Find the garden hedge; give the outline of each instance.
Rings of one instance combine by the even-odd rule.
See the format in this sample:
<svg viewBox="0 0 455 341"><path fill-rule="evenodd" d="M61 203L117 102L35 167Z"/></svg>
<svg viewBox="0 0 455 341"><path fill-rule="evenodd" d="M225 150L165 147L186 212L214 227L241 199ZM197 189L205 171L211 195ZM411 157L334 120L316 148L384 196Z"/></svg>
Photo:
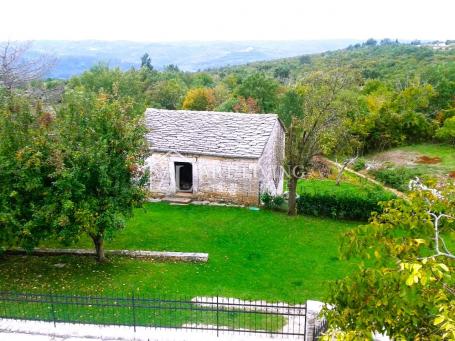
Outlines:
<svg viewBox="0 0 455 341"><path fill-rule="evenodd" d="M369 189L350 187L342 189L335 187L331 190L329 186L324 186L324 189L308 186L306 190L300 192L297 201L297 207L298 213L317 216L325 216L344 219L368 220L374 210L377 212L381 210L379 202L393 199L395 197L392 193L386 192L379 188L373 188Z"/></svg>

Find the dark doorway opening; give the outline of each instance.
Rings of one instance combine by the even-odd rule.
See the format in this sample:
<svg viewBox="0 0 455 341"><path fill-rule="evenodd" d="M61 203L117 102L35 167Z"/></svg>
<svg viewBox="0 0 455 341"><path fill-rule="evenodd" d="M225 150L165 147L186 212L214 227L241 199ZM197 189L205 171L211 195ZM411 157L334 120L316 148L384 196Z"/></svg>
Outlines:
<svg viewBox="0 0 455 341"><path fill-rule="evenodd" d="M183 162L175 162L175 171L176 189L177 191L186 192L192 192L193 190L193 176L192 165L191 163Z"/></svg>

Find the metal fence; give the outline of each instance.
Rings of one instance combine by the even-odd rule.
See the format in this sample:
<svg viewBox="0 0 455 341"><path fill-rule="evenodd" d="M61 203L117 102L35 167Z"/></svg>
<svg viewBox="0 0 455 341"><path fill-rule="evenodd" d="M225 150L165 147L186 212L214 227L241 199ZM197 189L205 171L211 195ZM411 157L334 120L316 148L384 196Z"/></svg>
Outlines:
<svg viewBox="0 0 455 341"><path fill-rule="evenodd" d="M328 327L328 325L327 320L323 319L320 323L315 323L313 324L312 341L317 340L327 331Z"/></svg>
<svg viewBox="0 0 455 341"><path fill-rule="evenodd" d="M307 312L306 305L294 304L251 302L217 297L209 298L178 299L158 298L147 298L132 294L118 297L23 293L0 291L0 318L18 319L53 322L55 324L59 322L82 324L114 325L131 326L135 331L137 327L186 329L205 330L220 333L224 332L245 333L256 333L286 336L305 340L307 321ZM312 339L316 340L323 330L313 330Z"/></svg>

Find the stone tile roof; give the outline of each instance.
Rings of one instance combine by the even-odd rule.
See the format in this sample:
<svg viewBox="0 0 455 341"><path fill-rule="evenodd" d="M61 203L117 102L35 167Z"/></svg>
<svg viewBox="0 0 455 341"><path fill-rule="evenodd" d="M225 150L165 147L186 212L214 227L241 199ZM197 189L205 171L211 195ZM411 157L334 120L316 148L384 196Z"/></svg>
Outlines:
<svg viewBox="0 0 455 341"><path fill-rule="evenodd" d="M156 109L150 108L145 111L146 126L151 130L146 136L152 147L153 151L167 152L172 151L176 152L230 157L259 158L262 153L275 124L280 124L276 114L251 114L197 111Z"/></svg>

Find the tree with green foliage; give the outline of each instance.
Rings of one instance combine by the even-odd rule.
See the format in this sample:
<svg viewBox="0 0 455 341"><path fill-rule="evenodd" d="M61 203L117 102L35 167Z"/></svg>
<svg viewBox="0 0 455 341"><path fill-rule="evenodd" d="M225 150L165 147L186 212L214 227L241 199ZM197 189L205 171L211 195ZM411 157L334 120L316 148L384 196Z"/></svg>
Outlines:
<svg viewBox="0 0 455 341"><path fill-rule="evenodd" d="M167 80L161 80L154 84L149 91L149 94L153 102L164 108L174 110L180 108L187 88L184 82L179 79L171 79Z"/></svg>
<svg viewBox="0 0 455 341"><path fill-rule="evenodd" d="M328 319L330 327L325 339L330 341L334 338L346 340L369 339L373 332L383 333L395 340L455 340L455 280L453 276L455 255L448 249L454 244L448 242L453 236L455 229L455 190L453 186L428 187L415 180L412 187L414 190L407 199L398 199L383 203L383 214L373 214L369 224L352 230L346 234L342 247L342 256L347 257L360 257L369 261L361 264L359 269L352 274L332 285L329 302L333 307L325 309L324 314Z"/></svg>
<svg viewBox="0 0 455 341"><path fill-rule="evenodd" d="M60 168L60 155L57 147L55 132L53 128L53 115L42 110L38 103L34 108L26 98L13 96L2 96L0 102L0 245L7 248L11 246L20 246L30 251L43 239L52 234L53 217L56 213L54 189L53 184Z"/></svg>
<svg viewBox="0 0 455 341"><path fill-rule="evenodd" d="M278 90L279 86L277 82L272 78L267 77L262 73L254 73L243 80L243 81L237 90L238 95L247 98L251 97L258 102L261 112L273 112L276 108L278 96Z"/></svg>
<svg viewBox="0 0 455 341"><path fill-rule="evenodd" d="M451 117L446 120L445 121L443 126L437 130L436 135L436 137L442 141L455 145L455 116Z"/></svg>
<svg viewBox="0 0 455 341"><path fill-rule="evenodd" d="M378 80L368 80L365 84L361 93L358 97L359 113L353 120L353 124L351 128L354 134L357 134L364 144L364 151L381 150L406 143L410 143L424 141L429 139L433 136L436 125L435 121L427 113L431 99L435 94L433 87L428 84L422 84L417 81L409 84L398 91L393 89L385 82Z"/></svg>
<svg viewBox="0 0 455 341"><path fill-rule="evenodd" d="M375 46L377 45L377 41L375 39L371 38L370 38L366 41L365 41L364 45L367 46Z"/></svg>
<svg viewBox="0 0 455 341"><path fill-rule="evenodd" d="M101 63L94 66L89 70L76 77L71 78L68 83L68 87L74 89L84 89L91 92L95 92L103 91L107 93L112 93L116 91L120 97L128 97L132 99L135 107L133 111L144 111L145 107L149 104L149 98L151 97L144 95L149 85L144 81L148 78L142 73L143 69L138 71L133 69L124 72L118 68L110 68L105 64ZM151 70L147 70L148 73L152 73Z"/></svg>
<svg viewBox="0 0 455 341"><path fill-rule="evenodd" d="M168 65L164 68L165 72L172 73L179 73L180 71L179 67L178 66L173 64L170 64Z"/></svg>
<svg viewBox="0 0 455 341"><path fill-rule="evenodd" d="M305 64L310 64L311 62L311 57L308 55L303 55L299 57L299 60L300 64L304 65Z"/></svg>
<svg viewBox="0 0 455 341"><path fill-rule="evenodd" d="M289 194L288 203L288 215L296 215L296 196L297 182L309 171L313 157L320 154L327 154L343 141L340 137L348 130L347 123L347 113L350 109L344 101L343 92L355 85L355 76L347 70L337 70L329 72L315 72L306 77L301 84L302 107L300 115L294 113L291 118L286 118L287 124L285 151L285 163L288 174L288 190Z"/></svg>
<svg viewBox="0 0 455 341"><path fill-rule="evenodd" d="M205 72L200 72L195 74L192 78L191 86L197 88L203 87L207 87L211 88L215 86L215 83L212 76L209 74Z"/></svg>
<svg viewBox="0 0 455 341"><path fill-rule="evenodd" d="M301 86L296 86L286 90L280 97L278 106L277 111L280 118L286 126L289 126L291 122L293 116L300 118L302 118L303 114L303 95L305 89Z"/></svg>
<svg viewBox="0 0 455 341"><path fill-rule="evenodd" d="M153 67L151 63L151 59L148 53L145 53L141 58L141 68L145 68L149 70L153 70Z"/></svg>
<svg viewBox="0 0 455 341"><path fill-rule="evenodd" d="M277 67L276 67L274 71L274 77L284 83L289 77L290 75L290 69L288 65L281 65Z"/></svg>
<svg viewBox="0 0 455 341"><path fill-rule="evenodd" d="M422 80L432 85L436 93L430 98L430 113L436 113L455 107L455 58L452 58L452 60L447 62L434 63L423 70Z"/></svg>
<svg viewBox="0 0 455 341"><path fill-rule="evenodd" d="M142 113L134 112L134 106L131 100L119 97L114 88L114 93L108 94L101 92L96 94L84 91L69 91L66 95L62 106L57 115L58 135L62 145L62 167L57 178L54 182L55 190L55 205L59 206L59 213L55 218L58 223L54 224L58 237L63 241L78 240L84 233L92 239L96 250L97 260L101 262L105 260L104 251L104 239L125 226L125 218L132 214L132 208L141 205L145 198L147 176L142 167L148 154L149 147L145 139L146 128L143 122Z"/></svg>

